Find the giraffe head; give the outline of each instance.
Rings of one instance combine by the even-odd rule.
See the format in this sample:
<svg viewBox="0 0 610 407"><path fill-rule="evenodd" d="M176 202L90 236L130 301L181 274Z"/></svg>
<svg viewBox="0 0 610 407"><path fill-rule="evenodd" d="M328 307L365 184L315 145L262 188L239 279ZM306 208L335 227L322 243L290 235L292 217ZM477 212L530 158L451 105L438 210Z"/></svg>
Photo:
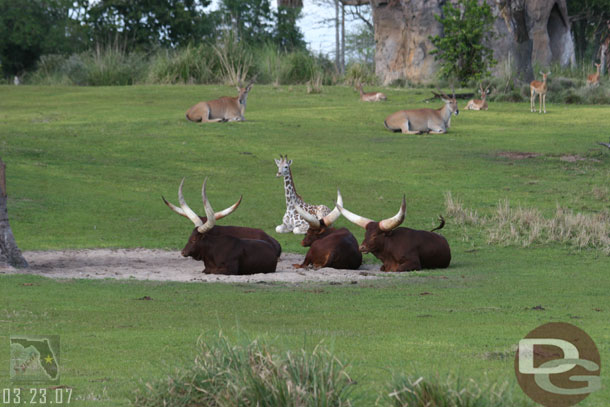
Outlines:
<svg viewBox="0 0 610 407"><path fill-rule="evenodd" d="M276 175L278 177L282 177L290 175L290 165L292 164L292 160L288 160L286 155L284 156L280 155L280 160L276 159L275 158L275 162L278 168L278 171Z"/></svg>

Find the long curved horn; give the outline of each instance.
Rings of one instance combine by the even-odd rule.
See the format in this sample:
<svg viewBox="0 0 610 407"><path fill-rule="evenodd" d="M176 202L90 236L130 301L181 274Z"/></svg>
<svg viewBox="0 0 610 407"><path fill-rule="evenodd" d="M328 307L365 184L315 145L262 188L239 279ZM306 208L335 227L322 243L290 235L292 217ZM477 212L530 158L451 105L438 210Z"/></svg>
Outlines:
<svg viewBox="0 0 610 407"><path fill-rule="evenodd" d="M336 205L342 215L348 219L351 222L355 224L364 228L371 222L373 222L373 220L359 216L342 207L341 203L337 202Z"/></svg>
<svg viewBox="0 0 610 407"><path fill-rule="evenodd" d="M385 219L379 222L379 228L383 231L387 232L399 226L404 220L406 213L406 199L404 195L403 196L402 203L398 213L394 217L387 219Z"/></svg>
<svg viewBox="0 0 610 407"><path fill-rule="evenodd" d="M183 185L185 178L183 178L180 184L178 194L179 203L181 208L182 212L184 212L184 216L191 220L195 225L196 227L200 227L203 223L200 217L186 204L182 191Z"/></svg>
<svg viewBox="0 0 610 407"><path fill-rule="evenodd" d="M219 212L215 212L214 216L215 220L218 220L223 218L229 215L237 209L237 208L240 204L242 200L243 196L240 196L240 197L236 203L229 207Z"/></svg>
<svg viewBox="0 0 610 407"><path fill-rule="evenodd" d="M341 213L337 206L335 206L333 210L322 219L324 223L328 228L330 226L340 217ZM337 192L337 199L336 203L342 206L343 202L342 197L339 190Z"/></svg>
<svg viewBox="0 0 610 407"><path fill-rule="evenodd" d="M206 195L206 191L207 177L206 177L203 183L202 190L202 195L203 203L207 219L206 223L198 227L197 229L199 233L204 234L213 228L215 224L216 220L214 211L211 206L208 200Z"/></svg>
<svg viewBox="0 0 610 407"><path fill-rule="evenodd" d="M169 202L162 196L162 199L167 206L174 212L180 215L188 218L186 214L181 208L177 207Z"/></svg>
<svg viewBox="0 0 610 407"><path fill-rule="evenodd" d="M214 216L216 220L222 219L222 218L227 216L233 212L240 204L242 200L243 196L240 196L239 200L236 203L220 212L215 212ZM182 209L176 206L169 202L162 196L162 199L167 206L173 211L179 215L183 216L190 219Z"/></svg>
<svg viewBox="0 0 610 407"><path fill-rule="evenodd" d="M319 229L320 227L320 220L315 216L306 211L298 205L295 205L295 209L304 220L309 224L311 228L315 229Z"/></svg>

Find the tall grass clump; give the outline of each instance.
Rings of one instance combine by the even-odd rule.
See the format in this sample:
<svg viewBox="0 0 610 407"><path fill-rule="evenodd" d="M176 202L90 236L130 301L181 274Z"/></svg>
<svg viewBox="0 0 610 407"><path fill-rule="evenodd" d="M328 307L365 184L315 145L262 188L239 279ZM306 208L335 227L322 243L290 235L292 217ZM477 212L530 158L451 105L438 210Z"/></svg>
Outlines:
<svg viewBox="0 0 610 407"><path fill-rule="evenodd" d="M377 84L377 78L372 68L365 64L359 63L352 63L347 67L345 75L345 83L349 85L353 86L359 83L366 85L373 85Z"/></svg>
<svg viewBox="0 0 610 407"><path fill-rule="evenodd" d="M202 44L195 46L190 44L183 48L175 50L161 49L150 60L147 76L147 82L157 84L175 84L179 83L184 84L200 84L211 83L217 80L217 76L220 70L219 61L213 48L209 45Z"/></svg>
<svg viewBox="0 0 610 407"><path fill-rule="evenodd" d="M234 40L232 35L225 35L218 45L213 45L212 47L218 58L220 64L221 78L224 83L228 85L239 86L247 80L248 74L253 65L253 57L249 49L241 42Z"/></svg>
<svg viewBox="0 0 610 407"><path fill-rule="evenodd" d="M87 85L96 86L132 85L142 81L147 68L145 55L137 52L127 52L118 47L109 46L107 47L96 47L96 49L83 55L83 61L86 67L87 73Z"/></svg>
<svg viewBox="0 0 610 407"><path fill-rule="evenodd" d="M547 218L538 209L532 208L512 207L507 199L499 202L494 212L485 216L480 216L474 211L464 208L460 201L452 199L451 193L446 193L445 204L448 217L457 225L476 226L485 230L488 244L530 246L534 244L544 244L555 243L566 244L578 249L592 248L601 250L605 255L610 255L610 211L606 210L591 214L575 213L558 205L552 217Z"/></svg>
<svg viewBox="0 0 610 407"><path fill-rule="evenodd" d="M421 377L411 377L404 375L395 375L387 387L383 397L387 404L394 407L507 407L532 406L533 404L524 400L515 400L512 394L508 389L508 383L482 386L472 380L464 380L456 376L450 376L445 379L437 378L428 379Z"/></svg>
<svg viewBox="0 0 610 407"><path fill-rule="evenodd" d="M328 351L319 345L310 353L305 351L278 353L270 347L256 340L242 345L233 345L222 334L211 340L199 340L197 353L191 365L180 369L174 374L152 383L146 383L136 394L134 405L140 407L165 406L179 407L194 406L219 407L277 406L312 407L351 406L350 396L354 383L348 374L344 365Z"/></svg>
<svg viewBox="0 0 610 407"><path fill-rule="evenodd" d="M257 77L257 82L262 83L270 83L276 86L282 85L282 80L283 72L287 70L287 60L286 53L283 53L278 47L271 43L265 44L254 52L255 64L254 70L255 69Z"/></svg>

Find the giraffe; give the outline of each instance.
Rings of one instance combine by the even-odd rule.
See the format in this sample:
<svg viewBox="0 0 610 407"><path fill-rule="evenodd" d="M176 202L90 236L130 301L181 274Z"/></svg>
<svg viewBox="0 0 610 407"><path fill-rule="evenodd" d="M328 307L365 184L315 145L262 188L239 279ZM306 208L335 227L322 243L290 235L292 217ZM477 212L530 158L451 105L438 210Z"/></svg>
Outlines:
<svg viewBox="0 0 610 407"><path fill-rule="evenodd" d="M291 172L290 167L292 160L288 160L286 156L280 156L280 160L275 159L275 162L278 167L277 177L284 177L284 187L286 203L286 211L283 217L283 223L275 228L277 233L287 233L292 232L295 234L305 234L309 228L309 224L299 215L296 209L296 205L320 219L330 213L330 209L324 205L312 205L305 203L301 197L297 194Z"/></svg>

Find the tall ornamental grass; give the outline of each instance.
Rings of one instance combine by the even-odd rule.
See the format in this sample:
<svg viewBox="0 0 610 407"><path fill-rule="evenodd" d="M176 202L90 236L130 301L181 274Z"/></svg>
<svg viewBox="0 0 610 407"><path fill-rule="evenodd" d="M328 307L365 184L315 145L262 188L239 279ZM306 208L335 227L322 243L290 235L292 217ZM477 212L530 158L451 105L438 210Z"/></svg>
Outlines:
<svg viewBox="0 0 610 407"><path fill-rule="evenodd" d="M137 392L133 404L138 407L167 406L245 407L272 406L295 407L332 407L351 406L351 394L355 383L349 376L346 366L327 350L319 345L311 352L302 351L279 353L269 346L257 340L239 345L232 344L221 334L217 338L199 341L196 356L190 364L161 380L145 384Z"/></svg>

